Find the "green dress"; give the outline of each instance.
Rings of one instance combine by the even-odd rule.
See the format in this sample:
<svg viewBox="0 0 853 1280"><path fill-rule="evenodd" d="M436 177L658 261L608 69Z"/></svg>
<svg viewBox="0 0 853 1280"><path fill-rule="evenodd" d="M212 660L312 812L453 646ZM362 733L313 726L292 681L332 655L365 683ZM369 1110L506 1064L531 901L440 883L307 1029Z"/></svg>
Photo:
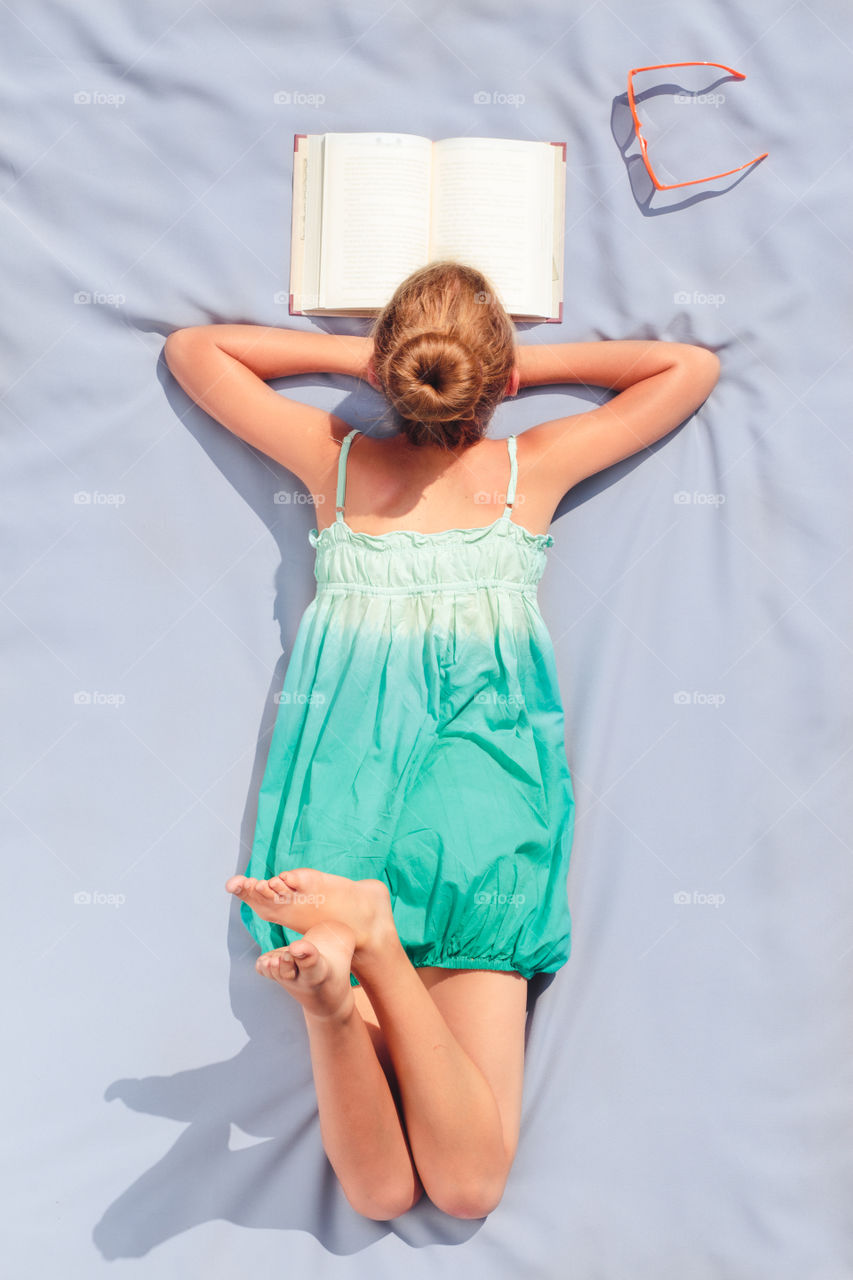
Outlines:
<svg viewBox="0 0 853 1280"><path fill-rule="evenodd" d="M345 465L356 427L341 441L335 523L308 534L315 555L316 594L302 616L286 671L260 793L252 851L245 875L264 880L290 867L306 866L356 879L379 878L389 887L397 932L413 965L515 971L526 977L559 969L569 957L571 926L567 897L567 876L574 821L574 796L565 750L563 713L552 642L538 605L537 588L553 536L532 533L511 519L517 474L515 435L508 438L510 478L504 512L489 525L430 533L401 529L374 535L354 530L344 521ZM263 951L285 946L300 935L262 919L241 902L241 919Z"/></svg>

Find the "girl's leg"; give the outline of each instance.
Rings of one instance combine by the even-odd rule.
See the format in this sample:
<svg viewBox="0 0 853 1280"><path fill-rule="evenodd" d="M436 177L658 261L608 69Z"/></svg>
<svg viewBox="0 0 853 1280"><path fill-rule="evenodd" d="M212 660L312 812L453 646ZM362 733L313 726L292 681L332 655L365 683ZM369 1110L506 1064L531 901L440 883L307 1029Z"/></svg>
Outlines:
<svg viewBox="0 0 853 1280"><path fill-rule="evenodd" d="M238 894L263 917L305 934L319 920L346 921L356 936L351 967L367 993L383 1031L399 1087L408 1141L423 1187L436 1206L457 1217L484 1217L500 1200L517 1144L523 1062L523 1044L527 983L519 975L490 971L452 970L435 982L435 1000L408 958L396 933L387 886L379 880L356 881L308 868L296 868L264 882L241 876L231 877L225 887ZM329 1037L315 1040L332 1084L326 1091L327 1111L341 1095L347 1070L345 1055L329 1051ZM345 1162L346 1126L342 1119L340 1163ZM446 1006L454 1028L444 1018L436 999Z"/></svg>
<svg viewBox="0 0 853 1280"><path fill-rule="evenodd" d="M262 954L256 964L258 971L280 983L302 1006L308 1034L324 1150L352 1207L364 1216L384 1221L402 1214L420 1198L423 1189L415 1169L392 1090L368 1027L358 1010L349 978L354 940L353 931L340 921L315 925L290 946Z"/></svg>
<svg viewBox="0 0 853 1280"><path fill-rule="evenodd" d="M305 1014L320 1121L322 1144L350 1203L362 1216L385 1221L403 1214L421 1198L423 1188L412 1157L396 1102L371 1040L367 1026L354 1004L348 1014L332 1019L321 1019Z"/></svg>
<svg viewBox="0 0 853 1280"><path fill-rule="evenodd" d="M396 935L372 954L364 951L353 968L378 1019L398 1083L409 1145L426 1194L442 1211L460 1218L483 1218L500 1201L517 1146L522 1099L527 982L518 973L478 970L414 969Z"/></svg>

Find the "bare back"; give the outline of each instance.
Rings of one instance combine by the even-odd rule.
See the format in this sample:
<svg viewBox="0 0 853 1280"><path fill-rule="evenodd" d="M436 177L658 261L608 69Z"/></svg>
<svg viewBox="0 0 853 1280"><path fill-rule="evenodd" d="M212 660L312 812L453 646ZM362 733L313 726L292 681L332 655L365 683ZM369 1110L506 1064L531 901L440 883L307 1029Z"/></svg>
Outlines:
<svg viewBox="0 0 853 1280"><path fill-rule="evenodd" d="M448 529L487 526L503 513L510 476L510 466L505 439L485 438L455 455L414 447L401 435L380 440L361 433L353 439L347 462L346 521L355 531L378 535L398 528L430 533ZM555 508L553 494L535 486L536 469L529 466L530 456L522 433L517 436L518 478L512 520L534 533L547 533ZM336 467L328 469L321 489L314 492L318 530L328 526L335 518Z"/></svg>

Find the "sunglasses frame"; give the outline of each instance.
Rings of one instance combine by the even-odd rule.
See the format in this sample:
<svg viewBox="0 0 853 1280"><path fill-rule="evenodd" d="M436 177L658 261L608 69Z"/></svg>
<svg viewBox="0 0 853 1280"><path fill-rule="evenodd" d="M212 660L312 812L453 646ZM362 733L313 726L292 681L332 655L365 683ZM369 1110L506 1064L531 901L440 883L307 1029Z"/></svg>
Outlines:
<svg viewBox="0 0 853 1280"><path fill-rule="evenodd" d="M709 181L724 177L749 167L769 155L767 151L747 162L727 171L704 178L699 178L678 183L662 183L655 174L647 153L648 142L642 131L643 127L637 112L632 77L640 72L686 66L709 66L721 68L737 79L742 81L746 76L723 64L705 61L685 61L633 68L628 73L628 102L633 118L635 133L640 145L642 158L654 187L658 190L667 190Z"/></svg>

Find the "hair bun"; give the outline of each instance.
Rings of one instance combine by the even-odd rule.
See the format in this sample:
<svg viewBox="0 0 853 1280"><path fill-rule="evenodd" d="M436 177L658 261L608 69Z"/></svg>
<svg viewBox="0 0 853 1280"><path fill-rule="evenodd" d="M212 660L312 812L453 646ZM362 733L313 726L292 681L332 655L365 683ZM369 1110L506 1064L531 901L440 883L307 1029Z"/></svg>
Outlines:
<svg viewBox="0 0 853 1280"><path fill-rule="evenodd" d="M395 350L389 364L388 396L403 418L435 423L448 422L470 416L483 390L483 373L470 347L455 335L433 330L417 332L402 342Z"/></svg>

